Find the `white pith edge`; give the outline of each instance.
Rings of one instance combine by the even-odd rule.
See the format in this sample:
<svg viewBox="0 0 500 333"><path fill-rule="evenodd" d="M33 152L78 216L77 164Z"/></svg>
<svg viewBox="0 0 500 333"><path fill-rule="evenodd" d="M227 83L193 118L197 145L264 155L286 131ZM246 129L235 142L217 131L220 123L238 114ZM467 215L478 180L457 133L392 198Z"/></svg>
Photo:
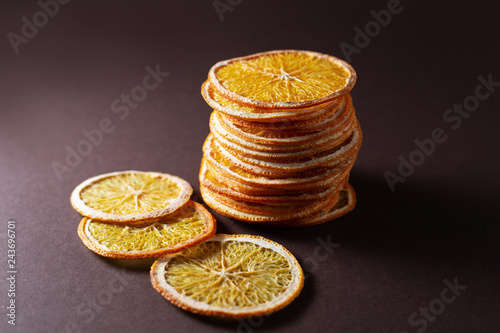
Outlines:
<svg viewBox="0 0 500 333"><path fill-rule="evenodd" d="M217 151L226 159L231 161L232 165L260 177L274 177L277 179L267 178L271 181L290 179L296 179L298 184L300 182L298 176L300 172L304 172L315 167L328 168L336 168L346 164L350 160L358 153L354 151L358 144L352 147L351 148L350 154L343 154L340 158L336 158L328 161L320 165L314 166L305 163L289 164L285 164L280 168L278 163L266 162L264 161L260 163L270 163L272 167L258 166L249 163L243 160L243 156L241 159L235 156L216 143L215 142ZM210 133L203 146L204 156L210 161L214 160L210 154L212 150L211 144L213 140L213 138ZM301 178L302 180L313 179L318 176L312 176L307 178ZM220 165L225 170L232 171L227 167ZM319 159L313 161L319 161Z"/></svg>
<svg viewBox="0 0 500 333"><path fill-rule="evenodd" d="M347 192L347 196L348 200L346 205L340 208L333 210L330 209L328 212L321 214L316 214L310 217L303 218L296 222L290 223L290 226L295 225L305 225L303 226L318 224L322 223L327 222L345 214L350 211L354 208L353 204L355 197L355 192L350 184L346 183L344 190Z"/></svg>
<svg viewBox="0 0 500 333"><path fill-rule="evenodd" d="M317 140L311 140L308 142L298 145L282 145L278 146L271 144L263 144L250 142L239 138L226 130L219 122L216 116L214 115L210 117L209 125L212 133L215 133L219 136L223 137L238 149L238 147L252 151L267 153L272 155L277 154L281 156L280 154L291 154L299 152L304 152L308 149L316 149L314 147L329 145L338 141L339 134L335 131L328 135Z"/></svg>
<svg viewBox="0 0 500 333"><path fill-rule="evenodd" d="M290 172L310 169L335 161L340 157L351 150L358 146L360 138L359 130L355 129L349 143L340 147L331 154L305 162L297 163L279 163L261 160L244 156L235 156L216 141L215 144L225 157L230 159L233 161L239 160L240 164L242 162L250 164L258 167L281 170Z"/></svg>
<svg viewBox="0 0 500 333"><path fill-rule="evenodd" d="M70 200L74 208L83 215L97 220L119 222L129 222L155 218L167 215L174 212L185 204L189 199L193 191L193 190L190 184L182 178L168 174L156 172L147 172L131 170L126 171L120 171L103 174L88 179L76 186L71 195ZM83 190L97 182L110 177L126 174L146 174L155 177L167 178L174 181L180 188L179 195L171 201L165 208L144 213L122 214L115 214L105 213L92 208L86 205L80 197L80 194Z"/></svg>
<svg viewBox="0 0 500 333"><path fill-rule="evenodd" d="M331 176L329 176L330 173L325 175L324 173L317 175L305 178L283 178L271 179L264 176L256 176L255 178L249 179L243 177L237 173L232 171L230 168L220 164L210 156L210 148L204 150L204 156L206 160L210 163L217 169L217 166L225 172L237 179L241 180L241 181L256 185L278 185L295 185L304 184L327 178L330 180L336 178L341 175L343 170L347 167L354 162L354 158L348 156L343 160L343 164L336 164L335 170L340 172L336 172Z"/></svg>
<svg viewBox="0 0 500 333"><path fill-rule="evenodd" d="M212 131L211 133L216 139L220 143L225 146L227 146L234 150L243 155L245 154L257 158L272 160L282 160L284 161L297 159L310 156L321 152L329 148L322 148L326 146L332 146L327 143L325 146L320 145L319 140L317 146L313 148L307 149L303 149L299 151L291 152L266 152L250 149L246 147L236 144L230 141L216 131ZM222 128L223 133L229 137L234 140L238 138L233 136L223 129ZM331 141L335 141L338 139L335 138Z"/></svg>
<svg viewBox="0 0 500 333"><path fill-rule="evenodd" d="M329 115L324 115L326 116L323 120L307 125L307 121L313 117L308 117L307 119L295 121L296 120L286 121L262 122L258 121L254 123L262 124L255 128L268 129L270 125L272 128L276 128L277 124L281 124L281 128L288 130L295 130L306 129L309 131L313 131L317 128L320 128L331 122L335 122L337 119L351 111L352 100L349 94L341 96L334 100L335 103L329 103L330 107L323 109L329 111L323 113L332 113ZM317 117L321 117L323 115L318 115L314 117ZM250 121L245 121L248 123L253 123ZM232 121L229 118L228 121Z"/></svg>
<svg viewBox="0 0 500 333"><path fill-rule="evenodd" d="M237 315L241 316L250 315L256 312L260 312L264 313L275 307L281 308L281 304L291 302L298 294L302 288L304 277L302 269L294 256L282 246L272 241L266 239L253 237L249 235L232 235L218 234L206 241L216 241L220 242L229 241L241 241L253 243L265 248L271 249L284 257L291 267L292 279L286 291L278 297L266 303L254 306L242 308L236 307L227 307L215 306L202 302L197 301L183 295L170 285L167 282L165 278L165 267L172 258L182 254L182 252L177 254L167 255L159 259L156 263L154 273L154 277L161 289L162 289L187 306L200 312L215 312L220 315L227 314ZM295 296L290 299L290 296Z"/></svg>
<svg viewBox="0 0 500 333"><path fill-rule="evenodd" d="M321 200L327 197L337 190L337 186L332 186L318 192L314 194L306 193L301 193L295 197L294 196L294 201L309 200ZM243 196L242 200L246 200L250 201L252 199L249 197L255 197L261 199L263 201L274 202L275 198L277 200L284 195L257 195L243 194L239 194ZM203 160L202 162L199 180L200 180L200 183L207 182L211 183L213 186L217 187L217 185L212 183L209 179L206 179L205 175L207 168L207 162ZM236 192L238 192L230 188L227 190ZM254 202L257 202L256 198ZM251 186L252 185L246 185Z"/></svg>
<svg viewBox="0 0 500 333"><path fill-rule="evenodd" d="M320 210L328 204L328 200L319 203L313 208L309 210L305 210L304 212L291 215L275 216L271 216L267 214L258 214L243 212L236 209L230 207L225 204L220 202L204 189L203 185L200 189L200 192L204 200L210 207L214 209L220 213L229 215L236 219L243 219L244 221L251 222L261 223L265 224L267 222L280 222L299 219L314 214Z"/></svg>
<svg viewBox="0 0 500 333"><path fill-rule="evenodd" d="M239 174L220 164L209 155L205 154L205 159L215 168L219 167L219 172L222 171L227 173L234 178L239 180L246 184L252 185L273 186L285 186L289 185L294 186L303 185L323 180L324 185L332 183L334 179L338 178L347 168L351 168L355 158L349 158L344 165L335 168L335 173L331 176L322 174L306 178L291 178L271 179L260 176L250 179L240 176Z"/></svg>
<svg viewBox="0 0 500 333"><path fill-rule="evenodd" d="M263 221L281 221L302 218L319 211L328 205L329 199L324 199L305 204L291 204L288 211L282 206L267 206L268 208L272 207L271 210L276 209L278 214L268 210L260 212L251 212L239 210L239 206L247 207L252 209L251 203L249 204L243 201L233 199L214 192L210 194L210 190L206 188L202 185L200 191L209 196L211 199L215 200L220 204L236 212L247 214ZM236 206L236 208L231 207L230 205Z"/></svg>
<svg viewBox="0 0 500 333"><path fill-rule="evenodd" d="M349 110L350 115L338 124L333 127L315 133L298 136L281 138L267 138L252 133L248 133L236 126L229 123L217 116L217 113L213 113L211 117L215 118L214 121L216 127L230 127L241 139L248 138L256 142L264 140L268 142L263 144L278 145L301 145L313 140L316 141L326 136L331 138L340 137L343 132L337 129L344 127L347 128L351 127L353 123L356 123L356 119L354 109L352 106Z"/></svg>

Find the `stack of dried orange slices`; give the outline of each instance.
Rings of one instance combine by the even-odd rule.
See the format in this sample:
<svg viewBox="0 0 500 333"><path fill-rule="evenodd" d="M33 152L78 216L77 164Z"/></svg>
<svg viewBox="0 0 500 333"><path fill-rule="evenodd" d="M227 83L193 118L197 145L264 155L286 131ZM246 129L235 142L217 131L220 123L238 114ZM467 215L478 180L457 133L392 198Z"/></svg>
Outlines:
<svg viewBox="0 0 500 333"><path fill-rule="evenodd" d="M323 223L345 214L354 208L356 200L354 190L347 182L362 142L362 134L349 93L356 81L356 74L349 64L332 56L308 51L280 50L261 53L219 62L210 69L208 79L202 86L202 94L205 100L214 110L210 118L210 132L203 146L203 158L200 171L200 188L204 201L219 213L242 221L280 226L304 226Z"/></svg>
<svg viewBox="0 0 500 333"><path fill-rule="evenodd" d="M84 216L79 225L78 233L82 241L89 249L102 256L114 258L132 259L157 257L169 253L174 253L199 243L214 235L216 230L216 222L212 215L200 204L189 200L193 190L188 182L178 177L163 173L134 171L124 171L105 174L88 179L75 188L71 196L71 202L74 208Z"/></svg>
<svg viewBox="0 0 500 333"><path fill-rule="evenodd" d="M76 187L71 195L71 203L76 210L85 216L80 223L78 233L84 244L95 253L106 257L132 259L159 257L151 268L150 275L153 287L169 301L180 308L196 313L234 318L247 317L271 313L285 307L297 297L303 287L304 274L295 257L282 246L260 236L215 234L216 226L215 219L202 205L190 200L192 188L185 180L168 174L153 172L125 171L105 174L88 179Z"/></svg>

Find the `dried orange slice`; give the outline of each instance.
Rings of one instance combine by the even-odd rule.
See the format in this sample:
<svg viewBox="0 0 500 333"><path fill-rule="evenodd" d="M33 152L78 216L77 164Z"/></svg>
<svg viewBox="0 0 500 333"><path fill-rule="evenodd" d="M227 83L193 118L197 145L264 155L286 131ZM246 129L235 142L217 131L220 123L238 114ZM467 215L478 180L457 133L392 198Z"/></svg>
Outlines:
<svg viewBox="0 0 500 333"><path fill-rule="evenodd" d="M193 246L205 240L215 234L216 224L214 217L202 205L189 200L185 205L172 214L161 218L128 223L115 224L87 218L83 218L78 229L78 234L85 245L94 252L103 256L112 258L135 259L157 257L164 254L178 252L188 247Z"/></svg>
<svg viewBox="0 0 500 333"><path fill-rule="evenodd" d="M293 221L288 221L272 223L270 225L282 227L302 227L315 225L325 223L336 219L347 214L355 208L356 202L356 195L354 189L348 182L340 192L338 198L333 206L324 209L311 216Z"/></svg>
<svg viewBox="0 0 500 333"><path fill-rule="evenodd" d="M327 129L317 133L303 135L302 137L293 136L288 138L267 138L248 133L233 125L224 122L218 117L216 113L212 113L209 123L210 129L212 133L216 133L219 137L223 137L234 145L251 150L270 153L282 153L299 152L324 146L331 147L337 145L346 139L350 135L357 123L356 119L352 119L336 128L336 130Z"/></svg>
<svg viewBox="0 0 500 333"><path fill-rule="evenodd" d="M299 295L304 283L304 275L302 269L294 256L285 248L279 244L259 236L245 235L231 235L219 234L202 243L176 254L167 255L157 260L150 269L151 281L154 288L171 303L185 310L200 314L236 318L264 315L274 312L288 305Z"/></svg>
<svg viewBox="0 0 500 333"><path fill-rule="evenodd" d="M239 144L229 140L228 137L222 136L216 131L212 131L211 133L219 144L234 155L236 155L254 158L264 161L277 162L295 162L322 152L334 146L338 139L334 137L333 141L324 141L316 143L314 147L309 147L309 145L301 150L296 151L282 152L280 151L276 152L271 150L274 146L266 145L271 149L266 150L255 150L251 148L239 145ZM257 149L264 146L264 145L256 144ZM300 146L296 146L298 150Z"/></svg>
<svg viewBox="0 0 500 333"><path fill-rule="evenodd" d="M209 81L220 94L239 103L256 107L267 108L300 108L325 102L347 93L353 88L356 80L356 73L349 64L335 57L310 51L284 50L276 50L218 62L209 71Z"/></svg>
<svg viewBox="0 0 500 333"><path fill-rule="evenodd" d="M292 191L270 194L265 190L268 188L261 188L250 187L250 190L255 190L254 194L245 193L246 188L242 191L237 188L233 189L231 185L231 181L226 179L218 173L214 173L212 169L208 168L206 162L202 161L202 165L200 171L200 184L213 192L231 199L264 204L277 205L304 204L311 203L325 199L342 188L342 183L316 191L300 192ZM240 183L239 186L245 186Z"/></svg>
<svg viewBox="0 0 500 333"><path fill-rule="evenodd" d="M163 173L135 171L121 171L100 175L86 180L75 188L71 196L71 205L84 216L102 221L117 222L129 222L161 217L172 213L185 204L189 199L193 190L188 182L178 177Z"/></svg>
<svg viewBox="0 0 500 333"><path fill-rule="evenodd" d="M246 128L262 129L268 131L289 131L312 132L316 132L336 125L349 113L352 102L349 94L346 95L338 97L331 102L331 110L330 112L317 115L312 115L305 119L297 120L275 121L269 122L243 120L228 114L224 114L224 117L234 124Z"/></svg>
<svg viewBox="0 0 500 333"><path fill-rule="evenodd" d="M216 91L208 81L202 85L202 95L205 100L214 110L239 119L249 121L271 122L278 121L300 121L328 114L332 108L336 106L337 101L327 102L307 108L295 109L297 108L287 109L278 109L256 108L251 106L247 106L228 99Z"/></svg>
<svg viewBox="0 0 500 333"><path fill-rule="evenodd" d="M305 170L300 177L282 178L272 178L248 172L233 164L231 160L227 159L215 149L208 149L204 151L204 157L208 164L220 173L228 177L247 185L268 186L278 188L282 188L302 190L315 189L327 187L332 185L341 178L347 172L349 172L353 165L355 157L347 158L344 163L331 167L327 167L315 169L312 175Z"/></svg>
<svg viewBox="0 0 500 333"><path fill-rule="evenodd" d="M302 206L300 210L298 206L290 206L290 214L282 210L286 207L279 206L275 207L269 206L262 206L260 209L254 210L255 206L247 203L237 201L217 194L201 185L200 192L206 204L220 214L227 217L250 223L268 224L277 222L292 221L311 216L335 204L336 200L332 202L332 198L336 197L338 193L334 193L330 198L314 203Z"/></svg>
<svg viewBox="0 0 500 333"><path fill-rule="evenodd" d="M209 121L215 122L224 128L225 130L244 141L261 144L274 145L301 145L306 143L315 142L331 135L336 135L339 137L344 133L352 130L356 123L356 120L353 107L349 116L336 126L312 133L295 131L277 130L268 131L260 129L244 128L235 124L230 122L223 114L218 113L214 113Z"/></svg>
<svg viewBox="0 0 500 333"><path fill-rule="evenodd" d="M232 160L234 164L239 166L244 169L248 170L253 170L256 168L261 168L274 170L288 174L292 172L298 172L315 168L327 165L332 166L342 162L356 154L361 144L361 136L360 131L354 129L353 133L346 141L339 145L315 155L299 159L298 158L292 162L274 162L232 153L224 148L217 140L213 139L214 144L222 154ZM255 168L247 169L243 165L251 165ZM245 164L238 163L240 161ZM235 156L232 158L229 156Z"/></svg>

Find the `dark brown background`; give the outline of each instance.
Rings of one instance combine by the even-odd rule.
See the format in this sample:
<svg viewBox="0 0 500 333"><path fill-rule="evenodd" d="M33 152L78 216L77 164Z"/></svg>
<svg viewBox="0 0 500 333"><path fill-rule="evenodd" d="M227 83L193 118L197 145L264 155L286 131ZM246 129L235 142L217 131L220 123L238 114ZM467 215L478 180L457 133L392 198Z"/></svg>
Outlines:
<svg viewBox="0 0 500 333"><path fill-rule="evenodd" d="M276 229L243 224L217 215L219 232L260 234L285 245L309 272L301 296L287 308L271 316L243 322L227 322L192 315L171 305L151 287L147 268L131 267L99 257L85 248L75 232L81 216L72 209L68 199L73 188L84 179L106 172L131 169L161 171L185 177L195 188L195 200L201 201L197 177L210 110L198 92L211 66L220 60L267 50L289 48L313 50L343 57L339 43L353 44L356 26L362 28L373 19L369 11L386 9L388 1L235 1L221 22L212 1L177 1L74 1L60 6L59 11L16 55L6 36L9 32L20 33L23 15L30 19L41 7L34 1L3 1L0 10L0 135L0 202L1 332L165 332L416 332L422 325L410 326L409 316L440 296L446 278L468 287L421 332L499 332L500 326L498 191L500 185L498 143L500 91L496 91L455 131L442 118L445 111L474 92L480 75L500 82L498 8L493 1L456 2L402 1L403 10L350 61L359 75L352 96L364 134L363 146L350 178L358 193L358 205L353 212L335 222L304 229ZM442 128L449 138L392 193L384 178L384 171L397 172L399 155L406 157L416 148L414 140L428 138L434 128ZM102 118L110 118L116 128L60 181L51 167L54 161L64 163L67 146L74 148L85 138L81 131L95 129ZM157 66L170 75L123 121L111 109L111 102L141 83L147 66ZM17 326L7 325L7 219L17 220ZM320 243L329 239L339 245L329 253L321 250Z"/></svg>

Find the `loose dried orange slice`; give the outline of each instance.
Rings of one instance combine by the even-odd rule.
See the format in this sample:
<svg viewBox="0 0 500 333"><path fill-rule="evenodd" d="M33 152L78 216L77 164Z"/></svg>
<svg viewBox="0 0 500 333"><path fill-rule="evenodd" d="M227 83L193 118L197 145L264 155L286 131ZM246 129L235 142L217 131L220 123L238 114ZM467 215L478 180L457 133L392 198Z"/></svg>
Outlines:
<svg viewBox="0 0 500 333"><path fill-rule="evenodd" d="M78 234L85 245L94 252L103 256L112 258L135 259L157 257L164 254L178 252L188 247L193 246L205 240L215 234L216 228L215 218L201 205L193 201L188 201L185 205L172 214L161 218L128 223L115 224L87 218L83 218L78 229Z"/></svg>
<svg viewBox="0 0 500 333"><path fill-rule="evenodd" d="M300 108L325 102L347 93L353 88L356 80L356 73L349 64L335 57L310 51L284 50L278 50L251 55L219 62L212 67L209 72L209 81L219 93L231 100L247 105L264 108Z"/></svg>
<svg viewBox="0 0 500 333"><path fill-rule="evenodd" d="M171 303L185 310L200 314L236 318L264 315L274 312L288 305L299 295L304 283L304 275L302 269L294 256L285 248L279 244L259 236L245 235L231 235L219 234L202 243L176 254L167 255L157 260L150 269L151 281L154 288Z"/></svg>
<svg viewBox="0 0 500 333"><path fill-rule="evenodd" d="M100 175L86 180L76 187L72 193L71 198L72 206L84 216L102 221L117 222L129 222L161 217L172 213L185 204L189 199L193 190L188 182L178 177L163 173L134 171L121 171Z"/></svg>

